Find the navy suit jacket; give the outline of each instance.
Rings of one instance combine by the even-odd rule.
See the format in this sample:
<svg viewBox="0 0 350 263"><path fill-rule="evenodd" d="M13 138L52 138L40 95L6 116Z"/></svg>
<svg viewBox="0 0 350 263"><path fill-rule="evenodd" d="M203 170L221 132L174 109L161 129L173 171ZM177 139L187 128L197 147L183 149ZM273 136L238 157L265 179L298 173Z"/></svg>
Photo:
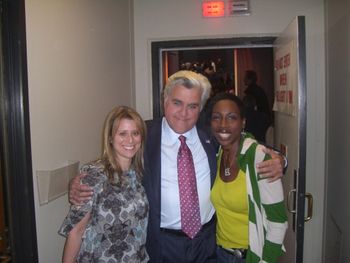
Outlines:
<svg viewBox="0 0 350 263"><path fill-rule="evenodd" d="M160 182L161 178L161 129L162 119L155 119L157 120L147 121L147 136L144 155L144 165L145 171L143 179L144 185L146 191L150 206L148 226L146 247L147 245L147 251L150 257L150 262L161 262L160 228L160 210L161 186ZM213 139L205 132L197 126L197 131L200 139L209 161L211 180L211 184L212 186L216 175L216 155L217 145Z"/></svg>

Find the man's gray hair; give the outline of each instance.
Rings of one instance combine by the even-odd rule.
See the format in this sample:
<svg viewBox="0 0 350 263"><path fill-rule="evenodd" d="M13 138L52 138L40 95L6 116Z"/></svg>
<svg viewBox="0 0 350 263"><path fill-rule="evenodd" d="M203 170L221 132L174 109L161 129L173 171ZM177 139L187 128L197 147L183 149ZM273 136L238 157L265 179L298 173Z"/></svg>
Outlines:
<svg viewBox="0 0 350 263"><path fill-rule="evenodd" d="M164 99L171 93L172 89L176 86L181 85L189 89L191 89L197 87L201 89L201 103L200 108L202 109L208 99L210 95L211 89L211 85L209 81L206 77L201 74L191 71L186 70L182 70L177 72L170 76L164 88L163 93Z"/></svg>

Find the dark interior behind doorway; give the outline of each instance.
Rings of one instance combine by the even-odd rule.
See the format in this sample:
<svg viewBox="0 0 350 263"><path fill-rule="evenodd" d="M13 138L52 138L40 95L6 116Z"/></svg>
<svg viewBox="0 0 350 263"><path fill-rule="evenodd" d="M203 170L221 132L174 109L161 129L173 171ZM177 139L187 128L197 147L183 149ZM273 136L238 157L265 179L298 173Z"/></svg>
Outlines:
<svg viewBox="0 0 350 263"><path fill-rule="evenodd" d="M161 110L161 91L164 86L166 79L173 73L180 69L185 63L201 63L204 61L213 61L217 62L219 58L224 67L225 73L228 78L228 85L227 89L232 89L238 96L243 97L243 92L245 88L243 81L245 70L255 70L258 75L258 83L266 91L269 101L270 107L272 109L274 93L273 64L272 44L275 38L269 37L262 38L239 38L217 39L169 41L155 42L152 43L152 74L153 96L153 117L158 117L162 115Z"/></svg>

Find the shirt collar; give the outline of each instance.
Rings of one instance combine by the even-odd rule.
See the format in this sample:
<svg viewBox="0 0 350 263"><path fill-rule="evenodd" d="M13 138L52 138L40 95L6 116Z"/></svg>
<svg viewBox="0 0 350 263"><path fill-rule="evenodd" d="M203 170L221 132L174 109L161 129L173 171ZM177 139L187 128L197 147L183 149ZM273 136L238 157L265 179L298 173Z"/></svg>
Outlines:
<svg viewBox="0 0 350 263"><path fill-rule="evenodd" d="M190 143L190 144L194 143L196 134L197 132L196 126L195 126L184 134L179 134L174 131L169 125L165 117L163 117L162 122L162 142L167 145L174 145L172 144L180 143L179 139L178 139L180 135L182 135L186 137L186 143Z"/></svg>

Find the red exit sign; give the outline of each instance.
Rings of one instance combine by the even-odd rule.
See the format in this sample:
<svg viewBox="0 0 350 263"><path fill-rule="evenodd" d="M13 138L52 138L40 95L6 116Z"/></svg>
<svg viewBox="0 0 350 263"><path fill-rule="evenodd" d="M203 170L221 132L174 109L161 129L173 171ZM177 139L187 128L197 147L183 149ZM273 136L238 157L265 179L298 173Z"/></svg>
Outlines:
<svg viewBox="0 0 350 263"><path fill-rule="evenodd" d="M224 1L206 1L202 3L202 13L203 17L223 17L225 14L225 6Z"/></svg>

